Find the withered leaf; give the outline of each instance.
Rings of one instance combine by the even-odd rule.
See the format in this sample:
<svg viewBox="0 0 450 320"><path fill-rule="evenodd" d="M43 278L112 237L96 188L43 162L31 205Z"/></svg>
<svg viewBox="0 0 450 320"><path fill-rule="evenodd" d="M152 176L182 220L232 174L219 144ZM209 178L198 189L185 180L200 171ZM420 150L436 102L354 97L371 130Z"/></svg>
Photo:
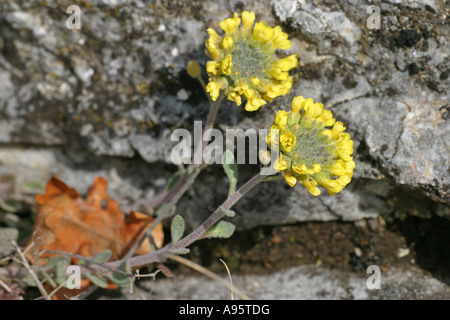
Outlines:
<svg viewBox="0 0 450 320"><path fill-rule="evenodd" d="M46 259L56 254L42 253L43 250L55 250L67 252L87 257L91 257L105 250L111 250L111 260L121 259L143 234L146 229L155 219L142 213L132 211L128 216L124 214L116 201L107 195L107 180L97 176L84 199L75 189L69 187L55 176L48 181L44 194L36 196L37 210L37 215L32 237L26 247L26 256L32 263L40 265L45 264ZM164 237L161 223L151 233L158 248L162 246ZM136 251L136 254L145 254L151 250L151 245L147 238ZM71 263L76 264L77 259L72 259Z"/></svg>

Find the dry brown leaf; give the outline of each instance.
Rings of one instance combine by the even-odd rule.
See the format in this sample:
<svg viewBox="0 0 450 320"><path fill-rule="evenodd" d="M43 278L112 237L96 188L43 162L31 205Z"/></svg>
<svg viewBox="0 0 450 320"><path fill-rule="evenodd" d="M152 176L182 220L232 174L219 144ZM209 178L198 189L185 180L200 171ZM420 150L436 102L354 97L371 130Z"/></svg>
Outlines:
<svg viewBox="0 0 450 320"><path fill-rule="evenodd" d="M57 250L90 257L104 250L110 250L112 254L111 260L117 260L123 257L142 235L145 230L155 219L142 213L132 211L129 215L125 215L120 209L116 201L109 197L107 193L107 181L100 176L95 179L85 199L74 189L69 187L55 176L47 182L45 194L36 196L37 210L37 215L32 238L26 246L26 256L32 263L40 265L45 264L45 259L55 254L42 253L42 250ZM164 237L161 223L151 232L158 248L162 246ZM135 254L145 254L151 250L150 242L146 239L137 250ZM77 263L76 259L72 259L72 263Z"/></svg>

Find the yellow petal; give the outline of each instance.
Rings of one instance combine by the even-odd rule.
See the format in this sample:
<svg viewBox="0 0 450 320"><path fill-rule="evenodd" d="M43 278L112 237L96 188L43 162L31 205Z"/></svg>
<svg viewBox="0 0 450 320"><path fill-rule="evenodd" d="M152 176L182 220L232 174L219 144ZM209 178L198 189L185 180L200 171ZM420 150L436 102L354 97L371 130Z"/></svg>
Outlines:
<svg viewBox="0 0 450 320"><path fill-rule="evenodd" d="M222 47L227 50L230 51L231 48L233 44L233 38L228 36L224 38L222 43Z"/></svg>
<svg viewBox="0 0 450 320"><path fill-rule="evenodd" d="M221 38L216 32L213 28L208 28L207 31L208 34L214 43L218 44L219 43Z"/></svg>
<svg viewBox="0 0 450 320"><path fill-rule="evenodd" d="M253 85L257 86L260 82L260 79L255 77L256 78L252 78L250 79Z"/></svg>
<svg viewBox="0 0 450 320"><path fill-rule="evenodd" d="M284 131L286 129L287 121L287 117L288 115L286 111L284 110L279 110L276 114L274 124L278 127L279 127L281 131Z"/></svg>
<svg viewBox="0 0 450 320"><path fill-rule="evenodd" d="M288 169L288 163L285 158L284 158L280 156L275 162L274 165L274 169L278 171L279 172L284 171L284 170Z"/></svg>
<svg viewBox="0 0 450 320"><path fill-rule="evenodd" d="M302 181L302 183L306 188L312 195L317 196L321 194L321 192L319 188L317 186L317 182L313 180L304 180L306 181Z"/></svg>
<svg viewBox="0 0 450 320"><path fill-rule="evenodd" d="M312 169L314 173L319 173L321 171L321 167L320 164L315 163L314 165L313 163L313 169Z"/></svg>
<svg viewBox="0 0 450 320"><path fill-rule="evenodd" d="M268 26L263 22L259 22L257 23L256 23L254 28L253 35L254 39L258 40L261 44L265 43L270 40L273 36L274 32L273 28L272 28Z"/></svg>
<svg viewBox="0 0 450 320"><path fill-rule="evenodd" d="M227 99L235 102L237 106L240 106L241 104L241 97L236 91L232 91L228 94Z"/></svg>
<svg viewBox="0 0 450 320"><path fill-rule="evenodd" d="M228 75L231 73L232 62L232 58L230 54L229 54L221 61L220 66L222 73Z"/></svg>
<svg viewBox="0 0 450 320"><path fill-rule="evenodd" d="M291 48L292 44L291 43L288 39L288 35L282 31L280 26L276 26L274 29L274 33L272 38L270 42L274 47L274 49L287 49Z"/></svg>
<svg viewBox="0 0 450 320"><path fill-rule="evenodd" d="M227 34L231 34L235 32L239 26L241 20L236 13L235 13L233 18L230 18L226 19L221 22L220 21L219 27Z"/></svg>
<svg viewBox="0 0 450 320"><path fill-rule="evenodd" d="M337 180L333 180L329 179L330 180L325 180L321 182L321 185L326 188L329 193L334 196L334 195L342 190L343 186L341 186Z"/></svg>
<svg viewBox="0 0 450 320"><path fill-rule="evenodd" d="M292 112L295 114L299 112L303 109L303 105L305 101L304 97L302 96L296 96L298 97L294 97L294 98L292 101Z"/></svg>
<svg viewBox="0 0 450 320"><path fill-rule="evenodd" d="M308 171L307 167L303 164L298 164L296 163L292 165L292 170L297 173L300 174L307 174L308 172Z"/></svg>
<svg viewBox="0 0 450 320"><path fill-rule="evenodd" d="M333 175L340 176L346 174L345 162L342 160L336 160L338 161L334 162L330 169L330 171Z"/></svg>
<svg viewBox="0 0 450 320"><path fill-rule="evenodd" d="M293 174L288 171L284 171L282 174L285 179L286 183L291 187L294 187L296 185L297 181L297 180Z"/></svg>
<svg viewBox="0 0 450 320"><path fill-rule="evenodd" d="M280 143L283 150L287 153L291 152L294 148L296 143L296 139L295 135L288 131L280 135Z"/></svg>
<svg viewBox="0 0 450 320"><path fill-rule="evenodd" d="M351 161L346 162L346 172L349 173L353 173L353 171L355 167L356 166L354 161L353 160L349 160Z"/></svg>
<svg viewBox="0 0 450 320"><path fill-rule="evenodd" d="M206 65L206 69L208 73L210 73L214 75L216 75L219 67L220 65L221 64L215 61L207 61Z"/></svg>
<svg viewBox="0 0 450 320"><path fill-rule="evenodd" d="M339 121L337 121L334 125L332 129L332 136L334 139L338 139L340 134L346 129L343 125L343 123Z"/></svg>
<svg viewBox="0 0 450 320"><path fill-rule="evenodd" d="M248 29L252 26L255 19L255 13L253 12L244 11L243 13L242 11L242 20L244 28Z"/></svg>
<svg viewBox="0 0 450 320"><path fill-rule="evenodd" d="M252 98L255 94L254 90L253 90L249 87L247 83L243 83L241 84L236 84L234 90L236 91L241 95L243 95L248 99Z"/></svg>
<svg viewBox="0 0 450 320"><path fill-rule="evenodd" d="M278 126L272 125L266 138L266 142L268 146L277 145L279 140L279 128L277 127Z"/></svg>
<svg viewBox="0 0 450 320"><path fill-rule="evenodd" d="M208 38L210 39L207 39L205 45L210 54L210 55L213 59L217 59L219 58L221 54L217 47L216 46L214 41L212 38Z"/></svg>
<svg viewBox="0 0 450 320"><path fill-rule="evenodd" d="M245 110L248 111L255 111L259 109L262 105L266 104L266 101L260 98L257 97L253 97L248 100L245 106Z"/></svg>
<svg viewBox="0 0 450 320"><path fill-rule="evenodd" d="M292 68L296 68L298 65L298 63L297 56L294 54L279 60L278 61L274 63L274 67L279 68L283 71L288 71L292 69Z"/></svg>
<svg viewBox="0 0 450 320"><path fill-rule="evenodd" d="M218 83L213 81L210 81L206 87L206 91L210 93L211 98L213 101L217 100L218 97L220 92L220 87Z"/></svg>
<svg viewBox="0 0 450 320"><path fill-rule="evenodd" d="M313 103L313 99L312 98L308 98L305 104L305 112L309 119L314 118L312 119L316 118L322 113L323 109L323 105L320 103Z"/></svg>
<svg viewBox="0 0 450 320"><path fill-rule="evenodd" d="M268 73L274 78L278 80L287 80L289 76L289 73L281 70L280 68L274 68Z"/></svg>

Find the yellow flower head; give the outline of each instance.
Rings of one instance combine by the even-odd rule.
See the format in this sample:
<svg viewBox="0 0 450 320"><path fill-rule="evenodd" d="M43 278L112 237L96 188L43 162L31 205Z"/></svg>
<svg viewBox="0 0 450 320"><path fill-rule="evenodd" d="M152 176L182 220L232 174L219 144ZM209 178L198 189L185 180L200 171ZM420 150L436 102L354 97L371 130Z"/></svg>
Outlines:
<svg viewBox="0 0 450 320"><path fill-rule="evenodd" d="M207 29L209 37L206 41L206 53L212 60L207 62L206 68L211 82L219 82L216 78L226 79L226 84L220 88L228 99L240 105L242 101L235 94L243 95L246 100L245 108L248 112L258 110L264 104L279 96L288 94L292 86L292 76L289 76L288 71L298 66L297 56L293 55L280 59L274 54L277 49L285 50L291 48L291 43L286 33L282 32L281 27L277 26L273 28L260 21L254 24L255 16L253 12L243 11L242 20L236 12L233 17L220 22L219 26L225 33L223 37L219 36L212 28ZM212 100L216 100L218 95L216 90L209 90Z"/></svg>
<svg viewBox="0 0 450 320"><path fill-rule="evenodd" d="M319 186L323 187L332 195L341 191L351 180L355 166L352 156L353 150L353 143L342 122L336 122L330 110L323 109L322 103L314 103L313 98L306 99L300 96L294 98L292 102L292 111L287 112L283 110L277 112L271 130L266 140L273 151L276 146L280 153L278 159L274 164L274 169L281 172L287 183L292 187L298 183L303 184L312 195L316 196L321 193ZM275 136L273 129L279 130Z"/></svg>

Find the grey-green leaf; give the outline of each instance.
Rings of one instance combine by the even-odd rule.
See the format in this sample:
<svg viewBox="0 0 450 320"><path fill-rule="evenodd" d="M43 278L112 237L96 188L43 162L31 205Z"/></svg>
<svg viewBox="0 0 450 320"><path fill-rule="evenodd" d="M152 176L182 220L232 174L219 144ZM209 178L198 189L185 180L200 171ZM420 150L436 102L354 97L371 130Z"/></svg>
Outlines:
<svg viewBox="0 0 450 320"><path fill-rule="evenodd" d="M224 207L219 207L219 211L226 216L231 218L235 216L235 212L233 210L222 208Z"/></svg>
<svg viewBox="0 0 450 320"><path fill-rule="evenodd" d="M13 228L0 228L0 257L4 255L7 255L15 250L13 245L12 240L17 241L19 233L17 229Z"/></svg>
<svg viewBox="0 0 450 320"><path fill-rule="evenodd" d="M70 262L70 258L66 256L61 255L59 256L55 256L51 258L47 259L46 268L48 269L57 268L57 266L61 263L65 263L63 264L68 265Z"/></svg>
<svg viewBox="0 0 450 320"><path fill-rule="evenodd" d="M0 200L0 208L5 211L9 212L13 212L13 213L18 211L21 209L22 205L19 201L15 200Z"/></svg>
<svg viewBox="0 0 450 320"><path fill-rule="evenodd" d="M12 246L12 244L11 240L17 241L19 233L17 229L13 228L0 228L0 247L5 246Z"/></svg>
<svg viewBox="0 0 450 320"><path fill-rule="evenodd" d="M57 285L56 279L52 279L50 275L44 270L43 271L39 271L37 274L38 278L43 279L47 279L45 280L51 287L55 288ZM59 282L58 284L60 284Z"/></svg>
<svg viewBox="0 0 450 320"><path fill-rule="evenodd" d="M213 238L227 238L231 237L235 230L235 225L229 222L225 221L220 221L219 223L209 229L204 236L204 237Z"/></svg>
<svg viewBox="0 0 450 320"><path fill-rule="evenodd" d="M171 223L171 236L172 244L174 244L180 240L183 235L185 228L185 224L184 220L180 215L176 215L173 219Z"/></svg>
<svg viewBox="0 0 450 320"><path fill-rule="evenodd" d="M22 188L24 191L28 191L34 193L40 192L44 190L45 188L45 187L41 182L35 181L27 181L29 182L25 182L22 186Z"/></svg>
<svg viewBox="0 0 450 320"><path fill-rule="evenodd" d="M33 277L30 275L28 274L26 275L19 280L19 281L23 282L26 286L35 287L37 286L35 281Z"/></svg>
<svg viewBox="0 0 450 320"><path fill-rule="evenodd" d="M120 287L125 286L130 284L131 279L129 276L119 273L115 272L107 277L115 284Z"/></svg>
<svg viewBox="0 0 450 320"><path fill-rule="evenodd" d="M179 248L175 249L171 249L167 250L167 252L178 255L182 255L187 254L190 252L190 249L186 248Z"/></svg>
<svg viewBox="0 0 450 320"><path fill-rule="evenodd" d="M91 257L87 257L88 260L81 260L77 263L80 264L84 264L89 263L89 261L95 262L98 263L104 263L108 261L111 258L112 254L111 250L104 250L95 255Z"/></svg>
<svg viewBox="0 0 450 320"><path fill-rule="evenodd" d="M62 259L58 261L56 265L56 274L55 281L59 284L60 284L66 281L67 275L67 267L70 262L70 260L68 261L62 260Z"/></svg>
<svg viewBox="0 0 450 320"><path fill-rule="evenodd" d="M229 180L230 185L229 190L229 195L231 195L235 193L236 189L238 174L237 166L235 160L233 152L232 152L228 149L223 153L222 165L227 176Z"/></svg>
<svg viewBox="0 0 450 320"><path fill-rule="evenodd" d="M123 286L131 284L130 283L131 278L129 275L122 273L123 272L125 272L129 274L131 269L129 263L128 259L127 261L118 268L118 270L123 271L121 272L112 272L114 273L108 275L107 277L114 283L119 286Z"/></svg>
<svg viewBox="0 0 450 320"><path fill-rule="evenodd" d="M98 286L102 288L106 288L108 285L108 281L103 278L100 277L93 274L86 274L82 275L84 276L90 280L93 283Z"/></svg>
<svg viewBox="0 0 450 320"><path fill-rule="evenodd" d="M182 175L180 171L178 171L175 173L170 177L168 182L166 186L166 190L169 190L173 188L180 179Z"/></svg>

